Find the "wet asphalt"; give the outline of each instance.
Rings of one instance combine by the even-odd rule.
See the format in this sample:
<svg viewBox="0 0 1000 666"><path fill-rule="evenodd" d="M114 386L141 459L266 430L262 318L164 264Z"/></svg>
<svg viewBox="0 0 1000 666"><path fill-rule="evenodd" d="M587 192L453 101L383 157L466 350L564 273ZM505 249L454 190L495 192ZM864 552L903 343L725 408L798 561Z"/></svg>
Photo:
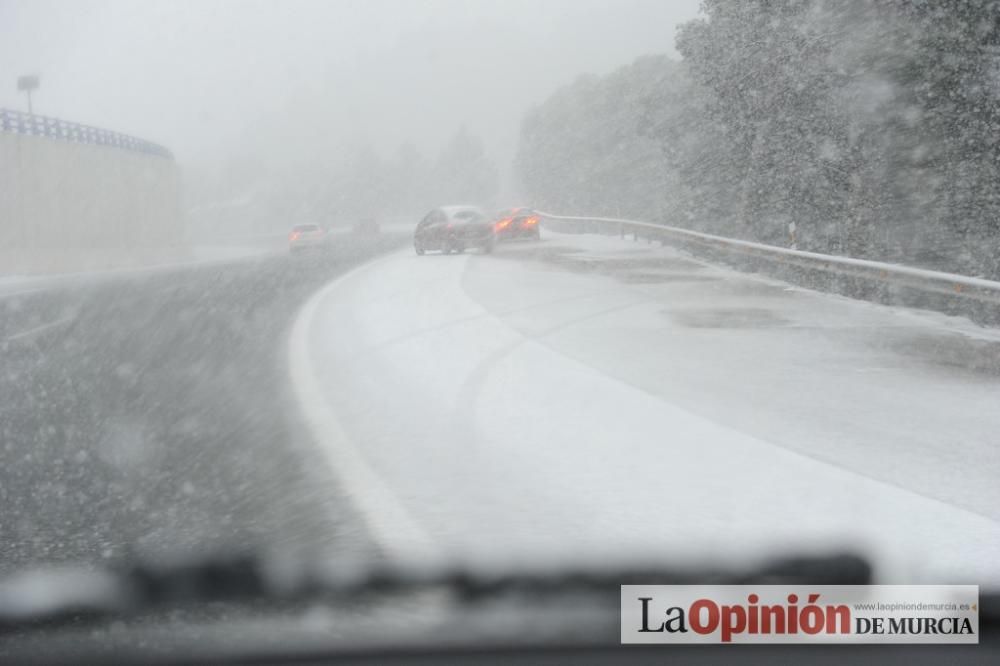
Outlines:
<svg viewBox="0 0 1000 666"><path fill-rule="evenodd" d="M383 235L377 238L342 237L325 250L294 256L282 253L223 263L112 275L0 295L0 575L33 566L61 564L106 565L237 551L285 550L358 555L373 552L363 526L340 493L330 471L301 424L297 406L292 402L286 366L286 338L299 306L323 284L361 262L402 244L404 237Z"/></svg>

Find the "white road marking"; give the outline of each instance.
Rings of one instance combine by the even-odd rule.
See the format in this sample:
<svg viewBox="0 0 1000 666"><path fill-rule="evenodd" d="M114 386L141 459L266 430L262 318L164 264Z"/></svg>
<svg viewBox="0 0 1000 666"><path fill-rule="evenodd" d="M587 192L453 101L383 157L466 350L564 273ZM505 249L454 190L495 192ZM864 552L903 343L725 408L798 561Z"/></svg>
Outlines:
<svg viewBox="0 0 1000 666"><path fill-rule="evenodd" d="M57 320L49 322L13 335L7 336L4 341L7 342L13 342L28 338L56 327L72 322L75 318L71 316L67 316Z"/></svg>
<svg viewBox="0 0 1000 666"><path fill-rule="evenodd" d="M343 282L358 271L368 269L373 262L367 262L324 286L302 307L294 323L289 343L289 366L293 390L305 420L336 476L368 524L374 539L388 557L409 563L439 559L438 549L428 534L412 517L404 506L367 462L361 452L343 429L337 416L324 399L321 384L315 375L311 356L310 337L316 313L324 299Z"/></svg>

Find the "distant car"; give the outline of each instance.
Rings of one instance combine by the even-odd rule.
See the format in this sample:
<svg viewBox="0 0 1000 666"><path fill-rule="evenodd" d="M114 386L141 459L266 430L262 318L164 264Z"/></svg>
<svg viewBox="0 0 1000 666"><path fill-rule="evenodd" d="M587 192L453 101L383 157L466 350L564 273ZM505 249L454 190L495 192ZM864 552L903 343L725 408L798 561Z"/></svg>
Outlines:
<svg viewBox="0 0 1000 666"><path fill-rule="evenodd" d="M292 253L310 249L315 249L323 247L327 241L327 233L319 224L300 224L294 226L290 232L288 240L289 248Z"/></svg>
<svg viewBox="0 0 1000 666"><path fill-rule="evenodd" d="M363 218L354 224L353 231L356 235L367 236L372 236L380 234L380 227L377 221L373 218Z"/></svg>
<svg viewBox="0 0 1000 666"><path fill-rule="evenodd" d="M414 233L414 247L417 254L422 255L429 250L437 250L447 254L453 252L462 252L469 247L475 247L486 253L492 252L495 244L495 236L493 224L483 210L474 206L445 206L434 209L419 222Z"/></svg>
<svg viewBox="0 0 1000 666"><path fill-rule="evenodd" d="M539 241L540 237L540 216L531 209L523 208L514 208L501 212L494 221L494 229L498 240L525 239Z"/></svg>

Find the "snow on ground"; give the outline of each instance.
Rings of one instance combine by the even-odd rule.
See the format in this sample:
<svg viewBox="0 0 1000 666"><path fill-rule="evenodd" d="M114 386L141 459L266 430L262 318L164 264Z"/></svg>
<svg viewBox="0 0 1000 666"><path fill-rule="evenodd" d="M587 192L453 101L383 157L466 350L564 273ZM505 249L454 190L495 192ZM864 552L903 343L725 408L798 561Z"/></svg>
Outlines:
<svg viewBox="0 0 1000 666"><path fill-rule="evenodd" d="M0 297L69 285L87 277L105 277L171 269L198 264L222 263L287 252L287 240L283 234L272 235L246 239L222 240L217 243L170 248L133 255L128 251L119 251L112 257L106 250L103 257L98 257L98 251L80 250L75 253L81 257L92 256L90 263L79 259L71 261L50 261L44 269L34 273L12 274L0 274Z"/></svg>
<svg viewBox="0 0 1000 666"><path fill-rule="evenodd" d="M316 296L291 353L307 359L308 382L294 376L303 402L326 411L337 426L317 433L324 447L351 453L377 483L346 484L360 497L374 484L447 556L490 558L708 557L728 562L782 551L858 547L875 556L883 581L1000 582L995 554L1000 551L1000 456L995 445L1000 423L1000 379L984 358L999 358L1000 336L963 321L825 295L703 264L673 250L612 238L547 234L545 242L503 245L494 256L393 255L342 278ZM393 538L393 527L370 514L374 528Z"/></svg>

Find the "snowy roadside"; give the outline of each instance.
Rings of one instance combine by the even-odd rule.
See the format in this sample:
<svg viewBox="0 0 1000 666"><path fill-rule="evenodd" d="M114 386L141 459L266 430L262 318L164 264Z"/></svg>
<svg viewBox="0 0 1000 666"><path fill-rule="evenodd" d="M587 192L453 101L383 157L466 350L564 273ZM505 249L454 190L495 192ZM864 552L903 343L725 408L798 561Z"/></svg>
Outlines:
<svg viewBox="0 0 1000 666"><path fill-rule="evenodd" d="M915 323L877 306L800 290L695 262L676 253L612 239L548 236L544 242L502 245L494 257L413 256L408 250L356 271L327 289L298 336L312 409L323 403L335 428L316 430L322 444L361 458L380 489L377 503L404 517L382 529L390 542L411 522L445 554L489 559L639 556L734 559L741 562L781 551L857 548L875 558L883 582L938 581L963 576L993 581L999 576L992 553L1000 546L995 483L999 462L992 446L1000 388L994 375L940 363L936 344L966 348L931 322Z"/></svg>
<svg viewBox="0 0 1000 666"><path fill-rule="evenodd" d="M965 316L948 314L921 308L875 303L793 284L761 273L746 272L707 261L683 249L651 243L644 240L634 240L599 234L568 234L546 230L545 239L549 244L543 252L528 244L513 244L504 248L507 254L529 258L542 256L551 262L553 255L562 254L557 260L560 264L587 263L593 268L607 266L609 270L620 270L615 260L637 261L676 258L682 258L730 279L746 278L793 292L814 294L850 305L891 313L896 316L910 319L915 324L944 329L977 339L1000 341L1000 328L981 325ZM569 251L563 252L556 250L561 245Z"/></svg>
<svg viewBox="0 0 1000 666"><path fill-rule="evenodd" d="M167 270L173 270L189 266L238 261L280 253L286 250L285 236L281 234L258 238L252 240L242 239L214 244L172 248L136 254L112 256L94 251L78 252L91 255L84 260L61 260L48 264L75 267L62 270L53 269L0 275L0 298L27 292L57 288L74 284L80 281Z"/></svg>

